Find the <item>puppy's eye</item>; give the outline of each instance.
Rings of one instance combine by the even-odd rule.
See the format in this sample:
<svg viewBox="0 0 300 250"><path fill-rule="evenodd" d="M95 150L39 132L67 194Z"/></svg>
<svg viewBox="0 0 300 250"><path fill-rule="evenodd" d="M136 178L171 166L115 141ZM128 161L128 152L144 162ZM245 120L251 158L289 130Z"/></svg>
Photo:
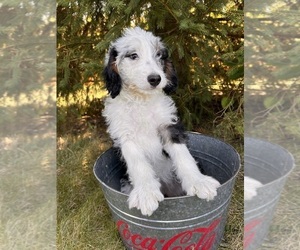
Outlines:
<svg viewBox="0 0 300 250"><path fill-rule="evenodd" d="M162 56L162 52L158 51L160 52L157 52L156 57L160 59Z"/></svg>
<svg viewBox="0 0 300 250"><path fill-rule="evenodd" d="M162 60L166 60L168 57L168 51L165 49L161 49L163 50L158 51L156 55L156 57Z"/></svg>
<svg viewBox="0 0 300 250"><path fill-rule="evenodd" d="M135 60L139 58L139 55L138 57L137 53L131 53L133 54L129 54L125 56L131 59L131 60Z"/></svg>

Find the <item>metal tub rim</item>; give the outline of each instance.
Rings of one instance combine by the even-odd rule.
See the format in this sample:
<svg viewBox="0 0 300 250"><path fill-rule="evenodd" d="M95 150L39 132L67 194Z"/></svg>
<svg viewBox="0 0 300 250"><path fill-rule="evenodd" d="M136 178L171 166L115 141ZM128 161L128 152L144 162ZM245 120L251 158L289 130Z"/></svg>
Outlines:
<svg viewBox="0 0 300 250"><path fill-rule="evenodd" d="M213 137L214 136L204 135L203 134L196 132L191 132L189 131L186 133L191 134L200 135L205 137L210 138L217 141L222 143L231 148L235 153L236 154L239 165L235 174L230 177L226 182L222 183L219 187L220 188L226 185L230 182L235 179L239 172L241 165L241 161L240 156L236 149L228 143L220 139ZM112 149L110 148L106 150L97 158L95 164L94 162L93 171L94 175L99 182L104 186L111 191L118 193L118 194L123 196L129 198L129 195L125 194L120 191L113 188L112 188L101 180L96 173L96 167L98 160L108 151ZM187 199L195 196L184 195L186 196L168 197L164 198L164 201L180 199Z"/></svg>
<svg viewBox="0 0 300 250"><path fill-rule="evenodd" d="M288 177L295 167L295 160L293 155L286 149L280 145L272 142L266 141L268 140L259 139L255 137L245 137L244 148L246 140L250 140L262 142L266 144L268 144L279 149L286 154L289 160L292 164L292 166L286 173L275 179L271 181L266 183L262 183L263 185L259 188L266 188L269 186L274 185L278 180L283 179ZM244 159L244 163L246 163L245 158L246 160L246 154L244 149L245 156ZM255 159L257 159L258 158L251 157ZM248 157L250 157L250 156L248 154Z"/></svg>

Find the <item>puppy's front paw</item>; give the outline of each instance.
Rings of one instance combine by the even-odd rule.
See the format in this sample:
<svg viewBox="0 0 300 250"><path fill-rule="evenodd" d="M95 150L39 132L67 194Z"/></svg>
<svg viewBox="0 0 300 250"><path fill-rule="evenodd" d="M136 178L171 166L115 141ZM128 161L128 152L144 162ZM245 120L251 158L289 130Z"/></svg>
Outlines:
<svg viewBox="0 0 300 250"><path fill-rule="evenodd" d="M187 195L193 196L195 195L202 199L206 199L207 201L211 200L215 199L214 198L217 194L217 189L220 185L220 183L215 179L209 176L202 176L198 178L197 178L185 185L185 189L187 193Z"/></svg>
<svg viewBox="0 0 300 250"><path fill-rule="evenodd" d="M257 195L257 189L263 186L264 185L260 182L252 178L248 177L244 177L244 200L250 200Z"/></svg>
<svg viewBox="0 0 300 250"><path fill-rule="evenodd" d="M165 198L164 197L159 188L160 187L150 186L140 186L138 187L134 187L129 196L128 203L129 201L129 207L130 209L134 207L140 210L143 215L146 215L151 216L154 211L158 208L159 202L163 200Z"/></svg>

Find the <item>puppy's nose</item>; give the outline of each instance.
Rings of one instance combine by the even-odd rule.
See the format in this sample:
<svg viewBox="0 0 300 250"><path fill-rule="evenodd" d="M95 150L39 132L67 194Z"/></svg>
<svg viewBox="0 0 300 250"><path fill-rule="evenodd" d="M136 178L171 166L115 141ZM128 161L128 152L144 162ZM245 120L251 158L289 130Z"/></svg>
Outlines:
<svg viewBox="0 0 300 250"><path fill-rule="evenodd" d="M147 79L151 86L155 87L160 83L161 79L160 75L152 74L148 76Z"/></svg>

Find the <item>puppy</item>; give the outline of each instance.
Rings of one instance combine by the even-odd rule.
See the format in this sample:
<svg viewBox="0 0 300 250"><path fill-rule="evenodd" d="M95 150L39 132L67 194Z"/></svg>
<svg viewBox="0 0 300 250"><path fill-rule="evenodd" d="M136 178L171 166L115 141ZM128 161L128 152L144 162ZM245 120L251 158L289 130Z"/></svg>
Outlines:
<svg viewBox="0 0 300 250"><path fill-rule="evenodd" d="M106 59L105 68L103 73L107 89L110 95L106 100L103 115L106 119L109 133L116 147L119 147L127 166L127 171L132 188L125 188L129 194L129 208L138 208L142 214L150 216L158 207L164 196L195 195L202 199L211 200L217 195L217 188L221 185L218 181L211 177L201 174L194 159L191 155L186 145L187 137L177 115L177 110L172 99L168 95L177 89L177 76L171 61L168 56L168 52L158 36L157 38L151 33L138 27L125 30L122 37L111 43Z"/></svg>

